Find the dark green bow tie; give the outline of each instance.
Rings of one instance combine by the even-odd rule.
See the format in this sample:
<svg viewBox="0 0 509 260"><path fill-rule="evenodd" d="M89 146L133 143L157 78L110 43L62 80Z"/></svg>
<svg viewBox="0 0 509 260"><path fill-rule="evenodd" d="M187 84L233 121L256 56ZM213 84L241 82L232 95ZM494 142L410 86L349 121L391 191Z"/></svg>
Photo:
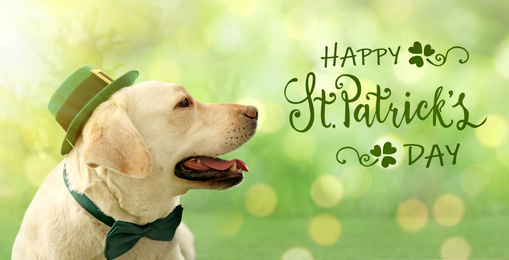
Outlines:
<svg viewBox="0 0 509 260"><path fill-rule="evenodd" d="M64 175L64 181L69 191L78 203L91 214L96 218L105 224L111 227L106 237L106 241L104 253L107 259L113 259L120 256L130 250L143 236L153 240L164 241L171 241L173 238L177 228L180 224L183 210L182 206L178 205L167 217L160 219L142 226L133 223L121 221L117 221L101 212L101 211L86 195L77 193L76 191L70 189L67 180L67 174L64 165L63 177Z"/></svg>
<svg viewBox="0 0 509 260"><path fill-rule="evenodd" d="M173 238L176 230L180 223L183 209L179 204L173 211L172 213L165 218L157 220L151 223L141 226L132 223L121 221L116 221L109 231L106 238L105 255L107 259L113 259L123 254L131 249L143 236L153 240L164 241L171 241Z"/></svg>

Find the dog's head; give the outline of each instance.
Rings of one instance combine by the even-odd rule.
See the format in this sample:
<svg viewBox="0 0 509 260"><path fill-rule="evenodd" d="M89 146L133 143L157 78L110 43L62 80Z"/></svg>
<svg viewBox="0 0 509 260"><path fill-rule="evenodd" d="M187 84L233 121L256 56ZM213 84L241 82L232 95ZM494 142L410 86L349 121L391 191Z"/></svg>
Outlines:
<svg viewBox="0 0 509 260"><path fill-rule="evenodd" d="M192 188L219 189L227 189L240 183L243 178L242 171L248 170L244 162L238 159L227 161L216 157L237 149L254 135L256 130L258 113L256 107L233 104L208 104L197 101L181 85L153 81L149 81L121 89L95 109L83 130L81 147L85 163L91 167L102 166L115 174L137 179L149 178L183 193Z"/></svg>

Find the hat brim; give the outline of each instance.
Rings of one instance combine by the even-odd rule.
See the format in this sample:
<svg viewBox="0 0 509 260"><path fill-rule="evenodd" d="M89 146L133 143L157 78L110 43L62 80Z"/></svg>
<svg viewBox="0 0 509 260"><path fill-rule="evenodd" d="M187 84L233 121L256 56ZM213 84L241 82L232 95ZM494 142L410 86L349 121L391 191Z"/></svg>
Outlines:
<svg viewBox="0 0 509 260"><path fill-rule="evenodd" d="M64 155L68 153L72 148L85 124L89 118L95 108L101 103L105 101L114 93L120 89L126 87L133 85L139 74L139 71L133 70L126 73L112 82L95 95L81 110L75 117L70 124L67 130L66 135L63 141L61 150L61 154Z"/></svg>

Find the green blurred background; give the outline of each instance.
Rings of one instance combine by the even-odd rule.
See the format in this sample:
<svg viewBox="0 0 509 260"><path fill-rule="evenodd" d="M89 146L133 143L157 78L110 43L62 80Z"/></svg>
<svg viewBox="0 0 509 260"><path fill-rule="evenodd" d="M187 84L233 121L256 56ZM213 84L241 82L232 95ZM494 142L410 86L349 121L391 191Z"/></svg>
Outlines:
<svg viewBox="0 0 509 260"><path fill-rule="evenodd" d="M58 153L64 133L46 109L47 102L59 84L76 68L88 63L116 78L132 68L140 71L138 82L153 79L183 84L196 99L205 102L233 102L256 105L260 111L260 123L257 135L243 147L224 157L244 159L250 169L241 185L227 191L193 190L181 198L185 211L184 220L195 234L198 259L378 259L509 258L509 174L508 118L509 42L509 1L331 1L224 1L100 1L2 0L0 6L0 258L8 260L14 239L26 209L45 176L63 157ZM393 102L403 104L405 91L412 92L412 101L431 100L436 87L466 93L465 102L474 123L488 117L486 124L479 128L460 131L432 126L431 121L417 122L397 128L385 123L370 128L357 124L349 128L324 129L317 119L312 129L302 135L289 127L288 116L291 109L307 107L290 105L283 95L284 86L293 77L299 78L294 95L302 94L305 74L315 71L319 88L332 89L335 77L349 72L360 78L364 88L373 89L377 84L393 89ZM387 139L396 144L419 143L430 149L432 144L460 146L457 165L451 165L446 156L444 168L435 161L426 169L423 161L408 167L406 154L398 154L398 164L388 169L377 167L361 168L352 156L346 165L336 163L335 154L340 147L353 146L365 151ZM388 63L323 68L324 47L332 48L335 41L343 49L402 47L398 65ZM454 57L441 67L425 66L419 69L408 64L407 49L415 40L430 44L441 54L454 45L461 45L470 52L470 60L461 66ZM342 117L339 100L329 112L332 119Z"/></svg>

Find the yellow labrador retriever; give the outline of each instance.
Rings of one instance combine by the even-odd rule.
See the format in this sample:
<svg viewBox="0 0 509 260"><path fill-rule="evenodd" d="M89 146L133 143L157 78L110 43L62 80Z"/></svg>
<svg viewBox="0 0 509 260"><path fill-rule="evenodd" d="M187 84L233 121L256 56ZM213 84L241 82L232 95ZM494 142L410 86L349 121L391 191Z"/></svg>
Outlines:
<svg viewBox="0 0 509 260"><path fill-rule="evenodd" d="M66 187L62 173L66 168L69 189L87 195L104 214L114 219L144 225L169 215L179 204L179 195L185 194L190 189L227 189L240 183L247 168L241 160L226 161L216 157L234 150L246 142L255 134L258 114L256 107L233 104L208 104L197 101L181 85L151 81L123 88L97 107L84 127L74 146L67 156L49 175L36 194L26 213L13 248L13 259L104 259L105 238L110 228L94 217L78 204ZM131 249L117 259L194 259L193 236L185 224L179 224L172 241L158 241L143 237Z"/></svg>

